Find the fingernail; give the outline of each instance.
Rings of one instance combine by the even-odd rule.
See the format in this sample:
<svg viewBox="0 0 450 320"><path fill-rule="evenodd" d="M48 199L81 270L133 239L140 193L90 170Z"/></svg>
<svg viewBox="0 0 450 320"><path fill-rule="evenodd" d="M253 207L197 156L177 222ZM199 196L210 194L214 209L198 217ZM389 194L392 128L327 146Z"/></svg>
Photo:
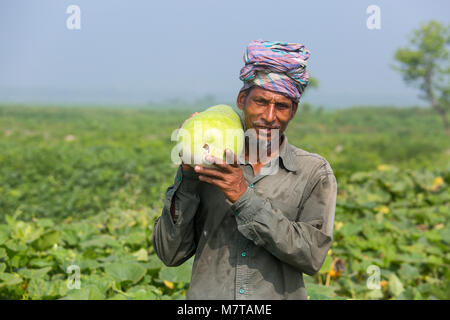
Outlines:
<svg viewBox="0 0 450 320"><path fill-rule="evenodd" d="M194 170L195 168L195 171L199 171L200 169L200 167L199 166L195 166Z"/></svg>

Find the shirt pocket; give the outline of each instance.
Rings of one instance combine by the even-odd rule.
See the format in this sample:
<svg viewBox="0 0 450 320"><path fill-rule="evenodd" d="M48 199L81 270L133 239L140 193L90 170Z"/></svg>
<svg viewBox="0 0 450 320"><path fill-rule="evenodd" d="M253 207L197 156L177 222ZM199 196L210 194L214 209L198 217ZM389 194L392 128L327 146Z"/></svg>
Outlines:
<svg viewBox="0 0 450 320"><path fill-rule="evenodd" d="M295 206L289 204L278 200L270 200L273 209L276 213L284 215L287 218L291 221L296 221L298 217L299 212L299 208Z"/></svg>

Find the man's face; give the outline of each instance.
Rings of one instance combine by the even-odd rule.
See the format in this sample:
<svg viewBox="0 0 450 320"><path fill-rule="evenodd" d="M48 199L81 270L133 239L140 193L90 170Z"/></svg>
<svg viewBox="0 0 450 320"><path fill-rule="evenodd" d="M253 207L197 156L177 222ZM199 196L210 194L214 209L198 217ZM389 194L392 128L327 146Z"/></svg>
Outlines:
<svg viewBox="0 0 450 320"><path fill-rule="evenodd" d="M246 128L247 130L253 128L256 132L258 140L265 140L270 143L271 137L271 130L275 129L279 129L279 138L283 134L287 127L290 120L294 117L298 107L298 103L293 103L293 101L287 97L281 94L256 86L251 88L247 96L245 92L240 92L237 99L237 105L239 109L243 110Z"/></svg>

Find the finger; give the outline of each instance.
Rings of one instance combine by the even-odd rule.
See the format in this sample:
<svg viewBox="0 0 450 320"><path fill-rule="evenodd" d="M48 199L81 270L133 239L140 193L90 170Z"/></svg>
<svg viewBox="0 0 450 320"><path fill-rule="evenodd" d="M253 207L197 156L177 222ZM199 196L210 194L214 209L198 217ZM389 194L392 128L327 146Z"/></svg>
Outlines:
<svg viewBox="0 0 450 320"><path fill-rule="evenodd" d="M202 174L200 175L204 175L218 179L223 180L223 173L220 171L216 169L212 168L206 168L202 166L195 166L194 169L196 172Z"/></svg>
<svg viewBox="0 0 450 320"><path fill-rule="evenodd" d="M198 112L194 112L192 115L187 118L188 119L198 114Z"/></svg>
<svg viewBox="0 0 450 320"><path fill-rule="evenodd" d="M182 124L181 124L179 128L181 128L187 120L198 114L198 112L194 112L194 113L190 115L187 119L184 120Z"/></svg>
<svg viewBox="0 0 450 320"><path fill-rule="evenodd" d="M217 167L221 169L225 169L226 167L226 162L222 159L211 155L207 155L205 159L211 164L216 166Z"/></svg>
<svg viewBox="0 0 450 320"><path fill-rule="evenodd" d="M218 186L219 188L223 188L223 185L222 180L220 180L210 177L202 175L199 175L199 180L203 182L209 183Z"/></svg>

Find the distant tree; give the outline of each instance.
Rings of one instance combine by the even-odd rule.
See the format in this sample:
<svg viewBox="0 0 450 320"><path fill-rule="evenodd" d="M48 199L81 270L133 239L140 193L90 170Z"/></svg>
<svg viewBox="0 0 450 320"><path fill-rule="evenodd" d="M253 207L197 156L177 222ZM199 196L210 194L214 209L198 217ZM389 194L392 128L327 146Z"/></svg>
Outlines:
<svg viewBox="0 0 450 320"><path fill-rule="evenodd" d="M448 47L450 43L450 25L446 26L433 20L429 22L421 24L421 28L414 30L410 38L410 46L406 48L401 48L396 51L394 56L395 60L399 62L400 66L393 66L393 68L401 73L405 82L419 87L424 94L419 97L428 101L432 107L442 118L447 135L450 135L450 127L447 114L450 110L449 98L450 90L449 76L450 72L449 56Z"/></svg>
<svg viewBox="0 0 450 320"><path fill-rule="evenodd" d="M311 88L318 88L319 84L319 82L317 78L311 77L309 79L308 86L306 87Z"/></svg>
<svg viewBox="0 0 450 320"><path fill-rule="evenodd" d="M319 82L317 78L313 77L310 76L309 79L307 87L304 94L303 93L301 101L304 99L305 94L306 94L312 89L317 89L319 86ZM303 114L309 114L313 108L313 106L309 103L307 102L300 102L299 106L300 108L299 112Z"/></svg>

